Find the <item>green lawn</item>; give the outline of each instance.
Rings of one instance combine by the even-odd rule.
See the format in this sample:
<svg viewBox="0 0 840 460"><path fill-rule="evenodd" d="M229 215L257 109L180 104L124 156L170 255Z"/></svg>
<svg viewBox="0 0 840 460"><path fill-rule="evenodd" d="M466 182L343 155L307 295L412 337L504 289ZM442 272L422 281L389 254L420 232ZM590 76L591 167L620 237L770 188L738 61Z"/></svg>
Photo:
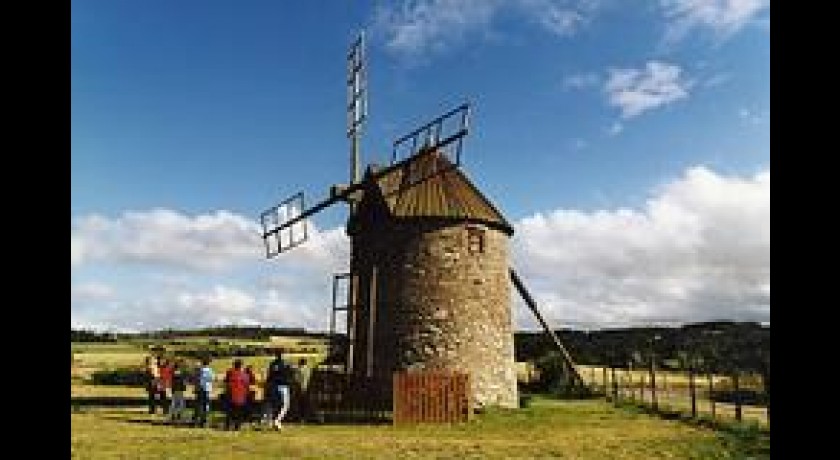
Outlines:
<svg viewBox="0 0 840 460"><path fill-rule="evenodd" d="M512 411L494 411L478 416L469 423L455 426L433 425L403 427L354 425L289 425L280 433L247 428L239 432L228 432L215 428L201 429L161 425L161 415L149 415L140 408L90 408L71 411L71 449L73 458L95 459L124 458L197 459L232 458L253 459L286 458L491 458L649 459L654 458L692 459L769 458L769 439L748 439L612 407L601 401L556 401L537 399L529 408ZM221 423L221 414L215 414L214 423Z"/></svg>
<svg viewBox="0 0 840 460"><path fill-rule="evenodd" d="M199 429L163 425L161 415L148 415L142 405L145 393L142 388L91 385L81 378L71 382L71 396L77 400L71 407L71 452L74 459L189 459L246 458L250 460L284 458L381 458L385 459L438 458L497 458L644 459L769 458L769 439L734 435L673 420L665 420L628 409L617 409L602 400L578 401L560 401L536 398L530 407L514 411L494 411L478 416L470 423L454 426L435 426L393 427L389 425L290 425L281 433L248 429L235 433L219 430L222 414L213 413L215 428ZM85 370L142 364L144 350L127 344L73 344L78 364ZM253 364L260 375L264 372L270 356L244 357L245 364ZM232 360L227 358L212 361L219 379ZM124 407L103 407L90 404L115 404L126 402Z"/></svg>

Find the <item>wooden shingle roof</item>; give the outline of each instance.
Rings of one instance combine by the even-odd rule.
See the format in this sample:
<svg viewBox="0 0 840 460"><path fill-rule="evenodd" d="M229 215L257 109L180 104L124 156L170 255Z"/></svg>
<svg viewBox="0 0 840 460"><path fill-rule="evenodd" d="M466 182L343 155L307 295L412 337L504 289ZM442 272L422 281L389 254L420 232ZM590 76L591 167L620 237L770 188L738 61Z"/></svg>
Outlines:
<svg viewBox="0 0 840 460"><path fill-rule="evenodd" d="M474 186L470 180L443 155L436 151L429 151L419 154L416 158L377 177L374 181L381 194L392 217L399 219L428 217L454 219L481 222L500 229L509 235L513 234L513 228L487 198Z"/></svg>

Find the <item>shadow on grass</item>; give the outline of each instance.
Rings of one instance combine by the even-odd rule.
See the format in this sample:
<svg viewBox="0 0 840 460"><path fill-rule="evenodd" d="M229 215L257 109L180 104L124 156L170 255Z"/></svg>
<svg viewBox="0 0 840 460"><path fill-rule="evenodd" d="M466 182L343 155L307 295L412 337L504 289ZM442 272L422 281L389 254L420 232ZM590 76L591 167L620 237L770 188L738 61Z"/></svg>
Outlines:
<svg viewBox="0 0 840 460"><path fill-rule="evenodd" d="M102 415L101 419L116 421L124 423L135 424L158 426L186 427L190 427L190 425L184 423L180 424L175 424L167 420L163 419L158 420L148 419L124 418L126 417Z"/></svg>
<svg viewBox="0 0 840 460"><path fill-rule="evenodd" d="M141 407L148 408L148 399L144 397L106 396L96 396L94 397L71 397L71 408L100 407ZM210 406L212 411L223 411L223 404L217 400L212 400ZM194 400L187 400L187 409L194 409ZM171 401L167 400L162 403L158 403L157 407L168 407Z"/></svg>
<svg viewBox="0 0 840 460"><path fill-rule="evenodd" d="M311 425L386 425L391 424L390 414L379 414L373 415L362 412L319 412L305 419L301 418L299 414L290 411L285 420L291 423L301 423ZM97 408L148 408L148 400L143 397L131 397L98 396L94 397L71 397L71 412L84 412L88 409ZM167 425L171 423L164 421L145 420L137 419L128 419L116 417L111 419L137 423ZM214 399L211 403L211 411L217 413L224 413L223 403ZM195 407L193 401L187 401L187 411L193 411ZM169 401L165 402L157 407L168 407Z"/></svg>
<svg viewBox="0 0 840 460"><path fill-rule="evenodd" d="M71 407L89 407L93 406L106 407L148 407L148 401L146 398L138 397L106 397L98 396L96 397L71 397Z"/></svg>

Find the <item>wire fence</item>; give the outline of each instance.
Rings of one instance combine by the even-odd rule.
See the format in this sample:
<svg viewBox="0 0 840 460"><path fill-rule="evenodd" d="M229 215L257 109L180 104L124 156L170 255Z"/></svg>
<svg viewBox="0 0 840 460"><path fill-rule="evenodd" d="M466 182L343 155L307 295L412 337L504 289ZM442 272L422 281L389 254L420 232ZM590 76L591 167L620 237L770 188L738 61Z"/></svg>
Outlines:
<svg viewBox="0 0 840 460"><path fill-rule="evenodd" d="M675 413L697 419L706 419L715 422L738 421L757 423L761 427L770 429L770 409L769 398L757 397L766 394L763 380L756 374L739 374L737 378L715 374L697 373L692 376L689 372L681 371L622 368L578 365L578 370L587 385L613 403L629 403L641 405L661 413Z"/></svg>

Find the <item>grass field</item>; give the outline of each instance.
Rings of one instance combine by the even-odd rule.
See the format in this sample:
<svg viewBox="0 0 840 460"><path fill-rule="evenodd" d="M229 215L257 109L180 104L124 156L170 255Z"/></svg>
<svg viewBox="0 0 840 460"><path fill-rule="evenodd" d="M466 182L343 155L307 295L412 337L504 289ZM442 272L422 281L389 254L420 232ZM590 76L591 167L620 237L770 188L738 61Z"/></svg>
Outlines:
<svg viewBox="0 0 840 460"><path fill-rule="evenodd" d="M163 425L160 416L149 415L139 408L87 409L71 414L71 457L80 459L155 458L200 459L229 458L233 459L306 458L316 459L367 458L477 458L495 459L516 458L634 459L670 458L679 459L703 459L770 458L767 439L750 439L613 408L600 401L563 401L537 400L529 408L512 411L494 411L479 416L470 423L453 426L426 425L404 427L352 425L289 425L280 433L247 428L239 432L229 432L214 428L201 429Z"/></svg>
<svg viewBox="0 0 840 460"><path fill-rule="evenodd" d="M246 458L250 460L284 458L338 459L445 458L505 459L510 458L629 459L716 459L769 458L769 435L751 431L735 434L651 416L632 409L613 407L603 400L561 401L538 397L524 410L494 410L478 415L469 423L454 426L428 425L397 427L389 425L312 425L290 424L280 433L248 427L239 432L221 431L222 413L213 412L210 427L205 429L166 425L161 414L149 415L143 404L145 393L142 388L92 385L81 379L71 380L71 457L81 459L191 459ZM144 351L134 347L95 344L76 348L76 360L92 368L142 362ZM262 371L271 357L245 357L245 362ZM212 366L220 373L229 366L230 359L217 359Z"/></svg>

